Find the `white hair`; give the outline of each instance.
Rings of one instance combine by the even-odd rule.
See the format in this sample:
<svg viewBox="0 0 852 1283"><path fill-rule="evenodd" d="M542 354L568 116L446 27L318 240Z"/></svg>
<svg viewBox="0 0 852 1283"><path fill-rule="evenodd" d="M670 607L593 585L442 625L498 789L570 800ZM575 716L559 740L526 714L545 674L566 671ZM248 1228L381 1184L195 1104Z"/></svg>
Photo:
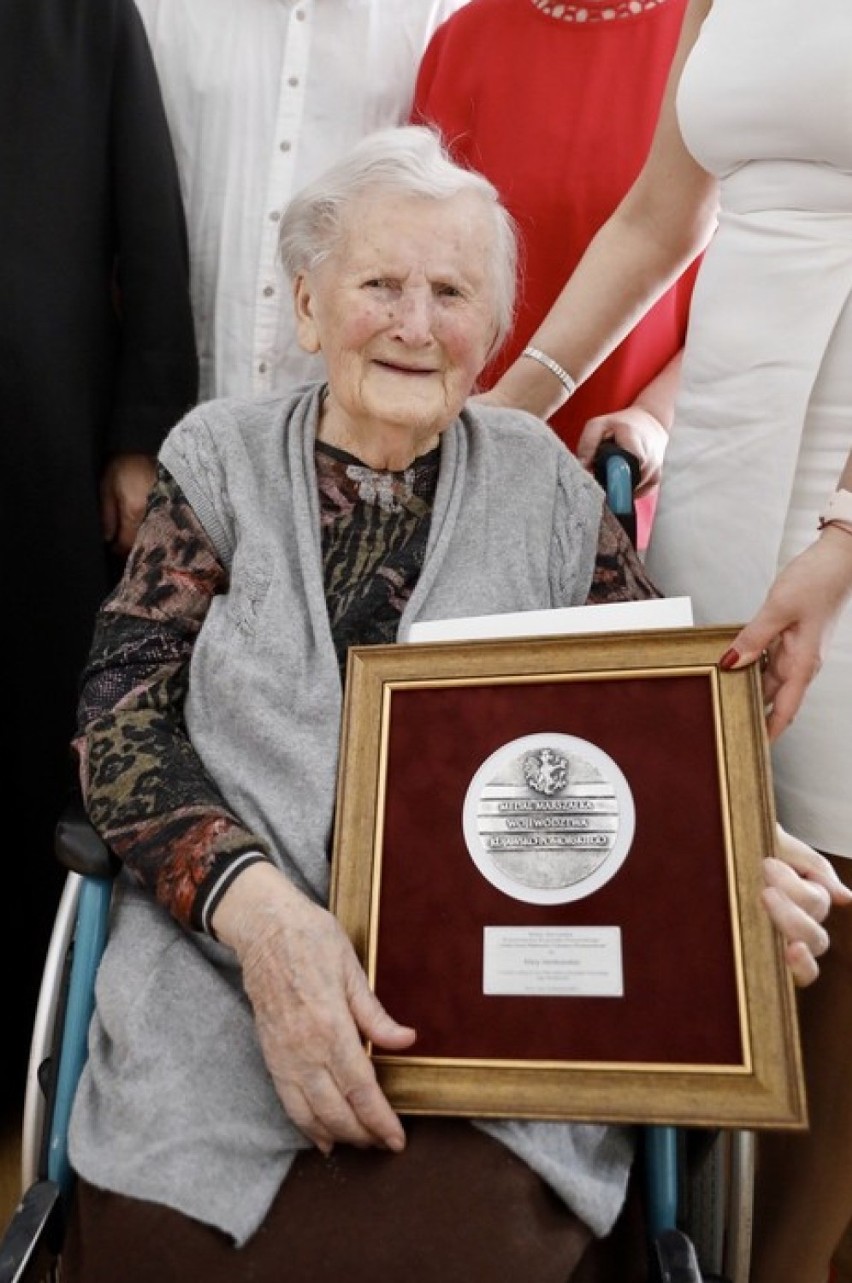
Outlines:
<svg viewBox="0 0 852 1283"><path fill-rule="evenodd" d="M496 336L491 354L500 346L511 328L515 303L518 262L518 243L514 220L502 204L495 186L481 174L455 163L438 133L425 125L410 125L382 129L363 138L357 145L293 198L282 214L279 237L280 258L290 280L315 267L332 252L339 238L344 213L352 199L371 191L391 191L441 201L469 191L478 195L491 214L494 246L487 258L493 273Z"/></svg>

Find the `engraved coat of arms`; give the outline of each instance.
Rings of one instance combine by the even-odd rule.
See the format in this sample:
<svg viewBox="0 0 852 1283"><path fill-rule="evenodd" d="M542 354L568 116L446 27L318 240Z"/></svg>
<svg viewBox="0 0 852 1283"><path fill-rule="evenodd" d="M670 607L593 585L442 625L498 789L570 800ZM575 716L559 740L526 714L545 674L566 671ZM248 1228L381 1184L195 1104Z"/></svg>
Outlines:
<svg viewBox="0 0 852 1283"><path fill-rule="evenodd" d="M562 790L567 785L569 768L568 759L547 746L538 751L529 753L525 756L523 764L524 779L528 786L537 792L549 796Z"/></svg>

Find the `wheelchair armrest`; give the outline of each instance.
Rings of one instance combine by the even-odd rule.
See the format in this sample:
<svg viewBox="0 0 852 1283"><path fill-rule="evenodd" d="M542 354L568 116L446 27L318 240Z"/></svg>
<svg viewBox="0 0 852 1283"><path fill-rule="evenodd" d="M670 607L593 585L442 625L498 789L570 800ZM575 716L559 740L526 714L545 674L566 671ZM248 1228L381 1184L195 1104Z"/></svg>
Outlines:
<svg viewBox="0 0 852 1283"><path fill-rule="evenodd" d="M62 1200L58 1185L51 1180L39 1180L27 1190L13 1215L0 1240L0 1283L37 1283L56 1260L60 1249L64 1226Z"/></svg>
<svg viewBox="0 0 852 1283"><path fill-rule="evenodd" d="M84 876L107 878L114 877L120 867L120 862L97 833L86 812L81 798L77 796L70 801L60 817L55 830L55 852L58 859L66 868Z"/></svg>

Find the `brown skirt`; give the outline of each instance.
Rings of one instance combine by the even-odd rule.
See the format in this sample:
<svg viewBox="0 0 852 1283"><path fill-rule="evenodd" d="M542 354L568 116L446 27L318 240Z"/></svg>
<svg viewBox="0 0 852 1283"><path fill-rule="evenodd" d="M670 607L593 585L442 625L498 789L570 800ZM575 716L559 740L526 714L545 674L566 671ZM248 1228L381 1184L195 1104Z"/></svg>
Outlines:
<svg viewBox="0 0 852 1283"><path fill-rule="evenodd" d="M408 1143L403 1155L339 1146L328 1159L313 1150L299 1155L259 1231L239 1250L226 1235L165 1206L123 1197L78 1181L63 1256L63 1283L182 1283L196 1278L207 1283L415 1283L579 1283L626 1283L644 1278L644 1247L634 1219L602 1246L593 1241L588 1228L571 1213L542 1180L498 1142L466 1122L452 1119L409 1118L406 1123ZM624 1248L634 1260L630 1268L610 1260Z"/></svg>

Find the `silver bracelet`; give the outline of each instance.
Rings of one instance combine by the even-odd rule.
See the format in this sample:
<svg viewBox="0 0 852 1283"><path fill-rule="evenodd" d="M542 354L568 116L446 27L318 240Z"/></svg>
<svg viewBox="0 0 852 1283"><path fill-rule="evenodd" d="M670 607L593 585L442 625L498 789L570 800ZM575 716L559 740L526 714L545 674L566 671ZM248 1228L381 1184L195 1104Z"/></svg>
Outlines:
<svg viewBox="0 0 852 1283"><path fill-rule="evenodd" d="M522 355L532 359L549 369L556 377L564 387L569 397L573 394L577 386L575 381L566 370L551 357L534 346L528 346L523 349Z"/></svg>

